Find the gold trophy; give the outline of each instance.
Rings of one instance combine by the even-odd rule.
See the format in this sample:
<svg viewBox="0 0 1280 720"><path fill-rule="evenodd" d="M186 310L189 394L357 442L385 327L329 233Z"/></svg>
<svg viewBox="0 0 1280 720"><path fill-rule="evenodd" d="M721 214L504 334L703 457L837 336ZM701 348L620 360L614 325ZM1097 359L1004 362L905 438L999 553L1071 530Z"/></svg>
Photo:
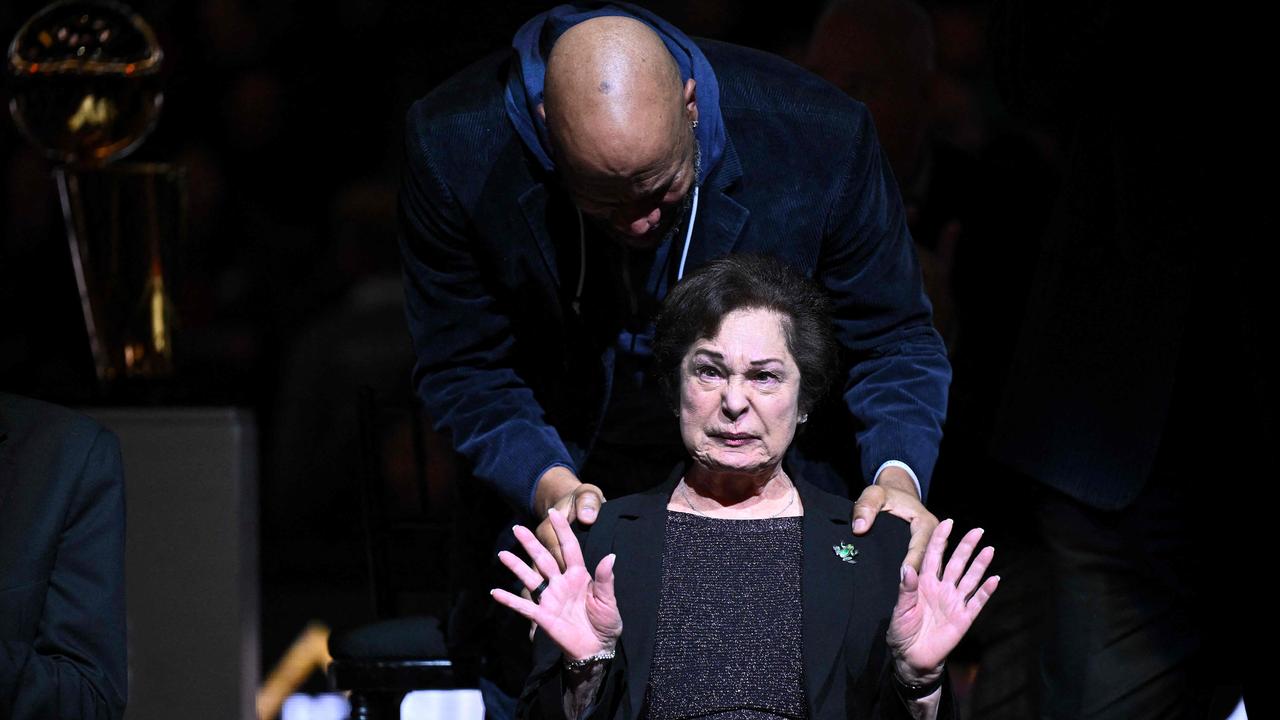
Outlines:
<svg viewBox="0 0 1280 720"><path fill-rule="evenodd" d="M73 267L97 375L104 387L123 378L160 379L173 374L174 305L166 285L166 256L184 240L186 213L185 174L173 165L149 163L113 163L138 147L155 127L163 101L158 78L164 56L148 23L126 6L104 0L65 0L49 5L29 19L16 34L8 50L8 67L14 90L9 108L19 130L57 164L54 174L58 187Z"/></svg>

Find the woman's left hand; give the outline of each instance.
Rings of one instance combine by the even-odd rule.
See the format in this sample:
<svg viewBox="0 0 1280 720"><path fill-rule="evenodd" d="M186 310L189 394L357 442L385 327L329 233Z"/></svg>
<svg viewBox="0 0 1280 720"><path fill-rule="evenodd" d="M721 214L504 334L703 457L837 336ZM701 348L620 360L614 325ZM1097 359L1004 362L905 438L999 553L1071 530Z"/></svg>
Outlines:
<svg viewBox="0 0 1280 720"><path fill-rule="evenodd" d="M600 560L593 575L587 570L580 545L564 515L553 507L547 513L559 542L565 567L562 571L556 560L529 529L518 525L513 527L514 534L534 563L532 568L511 552L501 551L498 558L528 589L543 588L538 599L526 599L502 589L493 589L490 594L500 603L518 612L541 628L562 650L569 660L580 660L613 650L621 635L623 625L615 597L613 568L616 556L611 553Z"/></svg>
<svg viewBox="0 0 1280 720"><path fill-rule="evenodd" d="M989 546L982 549L970 564L970 559L982 536L982 529L973 529L964 536L943 569L942 559L954 521L947 519L933 530L919 574L908 564L903 565L899 594L886 638L893 653L899 677L910 684L921 685L931 682L941 674L946 657L960 641L998 585L999 576L983 577L994 555L994 549Z"/></svg>

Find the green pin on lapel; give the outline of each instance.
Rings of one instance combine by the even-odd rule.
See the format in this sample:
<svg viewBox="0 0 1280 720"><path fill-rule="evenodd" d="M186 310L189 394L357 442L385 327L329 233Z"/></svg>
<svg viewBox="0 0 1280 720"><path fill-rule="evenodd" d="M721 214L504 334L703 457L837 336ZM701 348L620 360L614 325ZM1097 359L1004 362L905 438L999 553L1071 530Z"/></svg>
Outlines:
<svg viewBox="0 0 1280 720"><path fill-rule="evenodd" d="M838 545L833 545L833 550L837 558L844 562L851 564L856 564L856 558L859 552L853 544L849 543L842 543Z"/></svg>

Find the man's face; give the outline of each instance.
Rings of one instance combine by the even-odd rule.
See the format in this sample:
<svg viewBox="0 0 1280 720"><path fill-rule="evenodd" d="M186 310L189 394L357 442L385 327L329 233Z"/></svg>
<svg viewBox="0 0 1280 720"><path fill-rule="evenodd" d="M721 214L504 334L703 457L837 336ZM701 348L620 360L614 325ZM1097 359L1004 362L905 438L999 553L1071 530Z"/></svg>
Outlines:
<svg viewBox="0 0 1280 720"><path fill-rule="evenodd" d="M655 247L665 239L674 226L686 213L697 173L697 147L693 132L689 130L672 143L670 149L628 175L619 176L587 166L564 171L565 183L575 204L583 214L612 237L633 248L644 249Z"/></svg>

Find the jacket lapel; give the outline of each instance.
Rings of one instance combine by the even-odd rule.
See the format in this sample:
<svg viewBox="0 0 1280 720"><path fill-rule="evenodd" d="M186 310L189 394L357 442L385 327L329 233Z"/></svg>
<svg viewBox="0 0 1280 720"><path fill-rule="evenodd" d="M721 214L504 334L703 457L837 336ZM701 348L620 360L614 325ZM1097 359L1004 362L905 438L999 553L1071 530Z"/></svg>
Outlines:
<svg viewBox="0 0 1280 720"><path fill-rule="evenodd" d="M726 137L726 146L720 163L699 193L699 207L685 271L686 276L695 269L716 258L729 254L736 245L749 218L751 212L730 196L743 175L738 157L731 140Z"/></svg>
<svg viewBox="0 0 1280 720"><path fill-rule="evenodd" d="M547 217L549 193L545 185L539 183L531 186L520 196L518 201L526 220L530 232L543 258L546 268L556 287L560 286L555 250L548 232Z"/></svg>
<svg viewBox="0 0 1280 720"><path fill-rule="evenodd" d="M850 527L851 516L847 504L837 503L804 481L795 482L803 505L802 636L804 647L804 677L811 716L826 703L846 634L854 600L857 565L840 561L832 547L854 539ZM625 622L622 643L627 662L628 706L623 717L638 717L647 688L653 655L662 573L662 562L667 502L685 470L679 467L665 483L643 494L636 507L620 515L612 551L619 555L618 563L630 569L617 577L617 597Z"/></svg>
<svg viewBox="0 0 1280 720"><path fill-rule="evenodd" d="M614 550L618 555L618 566L628 568L628 572L617 575L617 594L620 611L625 619L622 640L623 650L626 655L628 692L626 717L638 717L647 687L654 647L662 571L662 561L668 500L685 469L681 466L665 483L642 494L637 508L619 516Z"/></svg>
<svg viewBox="0 0 1280 720"><path fill-rule="evenodd" d="M847 507L830 502L831 497L816 492L814 487L802 482L795 482L804 506L803 526L802 619L805 688L811 716L816 717L815 708L823 706L832 684L831 677L838 665L838 655L843 644L854 598L857 565L844 562L837 557L832 547L852 540L851 516Z"/></svg>

